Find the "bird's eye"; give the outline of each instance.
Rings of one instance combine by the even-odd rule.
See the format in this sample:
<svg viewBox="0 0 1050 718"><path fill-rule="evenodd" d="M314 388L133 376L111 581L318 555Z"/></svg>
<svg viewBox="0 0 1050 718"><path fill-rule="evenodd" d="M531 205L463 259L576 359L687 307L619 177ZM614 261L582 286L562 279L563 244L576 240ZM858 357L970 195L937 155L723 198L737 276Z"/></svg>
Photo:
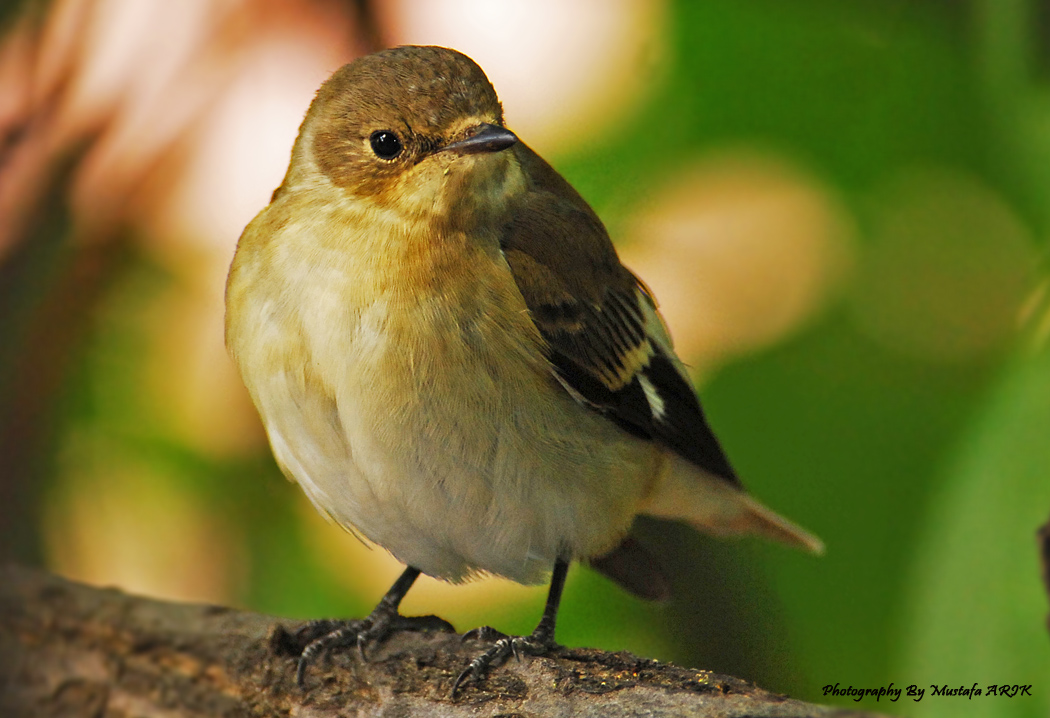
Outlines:
<svg viewBox="0 0 1050 718"><path fill-rule="evenodd" d="M374 131L370 136L370 146L377 157L384 160L391 160L397 157L403 151L403 146L396 134L388 130Z"/></svg>

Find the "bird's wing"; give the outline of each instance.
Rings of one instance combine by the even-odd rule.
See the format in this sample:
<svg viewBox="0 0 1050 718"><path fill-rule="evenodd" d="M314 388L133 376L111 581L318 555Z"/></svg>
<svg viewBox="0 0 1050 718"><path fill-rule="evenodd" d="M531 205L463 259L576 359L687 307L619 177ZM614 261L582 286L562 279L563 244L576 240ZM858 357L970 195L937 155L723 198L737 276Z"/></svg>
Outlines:
<svg viewBox="0 0 1050 718"><path fill-rule="evenodd" d="M536 325L549 345L550 360L560 382L578 401L603 414L633 435L659 442L706 471L738 487L740 483L707 423L692 385L674 351L653 299L643 284L621 264L603 225L579 194L541 158L519 142L514 149L532 185L525 201L503 232L502 249Z"/></svg>

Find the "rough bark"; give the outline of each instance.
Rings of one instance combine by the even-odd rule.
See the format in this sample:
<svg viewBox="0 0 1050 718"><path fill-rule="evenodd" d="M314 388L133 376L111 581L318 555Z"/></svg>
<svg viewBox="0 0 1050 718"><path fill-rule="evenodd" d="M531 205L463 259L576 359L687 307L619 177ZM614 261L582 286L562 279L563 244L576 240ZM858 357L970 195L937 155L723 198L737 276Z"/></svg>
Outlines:
<svg viewBox="0 0 1050 718"><path fill-rule="evenodd" d="M589 649L559 649L553 656L511 662L491 673L480 685L469 685L454 702L449 697L450 683L480 648L448 633L398 633L376 648L363 664L352 651L341 651L313 666L303 692L294 683L295 662L286 649L290 633L302 624L216 606L178 604L130 596L116 590L85 587L37 570L11 566L0 568L0 659L0 716L162 716L166 718L189 716L502 716L841 716L862 714L800 702L761 689L740 679L648 660L625 653L611 654Z"/></svg>

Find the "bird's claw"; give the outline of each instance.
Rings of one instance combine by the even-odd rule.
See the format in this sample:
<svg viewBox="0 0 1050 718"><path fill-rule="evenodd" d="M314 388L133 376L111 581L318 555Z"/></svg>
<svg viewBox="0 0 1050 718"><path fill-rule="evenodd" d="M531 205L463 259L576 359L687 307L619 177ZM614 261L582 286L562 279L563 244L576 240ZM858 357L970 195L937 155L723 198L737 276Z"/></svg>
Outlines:
<svg viewBox="0 0 1050 718"><path fill-rule="evenodd" d="M520 663L524 654L535 656L546 654L556 646L552 636L537 631L528 636L509 636L486 626L466 632L463 639L487 636L500 636L491 647L471 661L455 680L451 692L451 698L455 699L459 690L469 678L478 681L491 669L501 664L512 654Z"/></svg>
<svg viewBox="0 0 1050 718"><path fill-rule="evenodd" d="M482 626L469 630L462 634L461 639L462 642L473 640L485 642L493 642L510 637L506 634L490 626Z"/></svg>
<svg viewBox="0 0 1050 718"><path fill-rule="evenodd" d="M366 647L370 644L379 643L393 633L400 630L454 632L452 625L437 616L407 616L378 610L362 620L336 621L330 620L312 622L299 632L298 636L305 644L298 657L296 673L296 683L302 689L305 684L305 670L319 656L335 648L355 645L362 662L367 662Z"/></svg>

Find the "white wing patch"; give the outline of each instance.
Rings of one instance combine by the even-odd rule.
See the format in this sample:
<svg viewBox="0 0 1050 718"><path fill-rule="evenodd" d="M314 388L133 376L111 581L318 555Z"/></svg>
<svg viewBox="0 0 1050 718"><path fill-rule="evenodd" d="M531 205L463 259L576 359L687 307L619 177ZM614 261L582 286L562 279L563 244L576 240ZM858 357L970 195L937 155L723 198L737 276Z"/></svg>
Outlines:
<svg viewBox="0 0 1050 718"><path fill-rule="evenodd" d="M644 393L648 404L654 418L659 421L664 421L666 416L666 409L664 401L660 395L658 390L644 373L644 371L637 376Z"/></svg>

